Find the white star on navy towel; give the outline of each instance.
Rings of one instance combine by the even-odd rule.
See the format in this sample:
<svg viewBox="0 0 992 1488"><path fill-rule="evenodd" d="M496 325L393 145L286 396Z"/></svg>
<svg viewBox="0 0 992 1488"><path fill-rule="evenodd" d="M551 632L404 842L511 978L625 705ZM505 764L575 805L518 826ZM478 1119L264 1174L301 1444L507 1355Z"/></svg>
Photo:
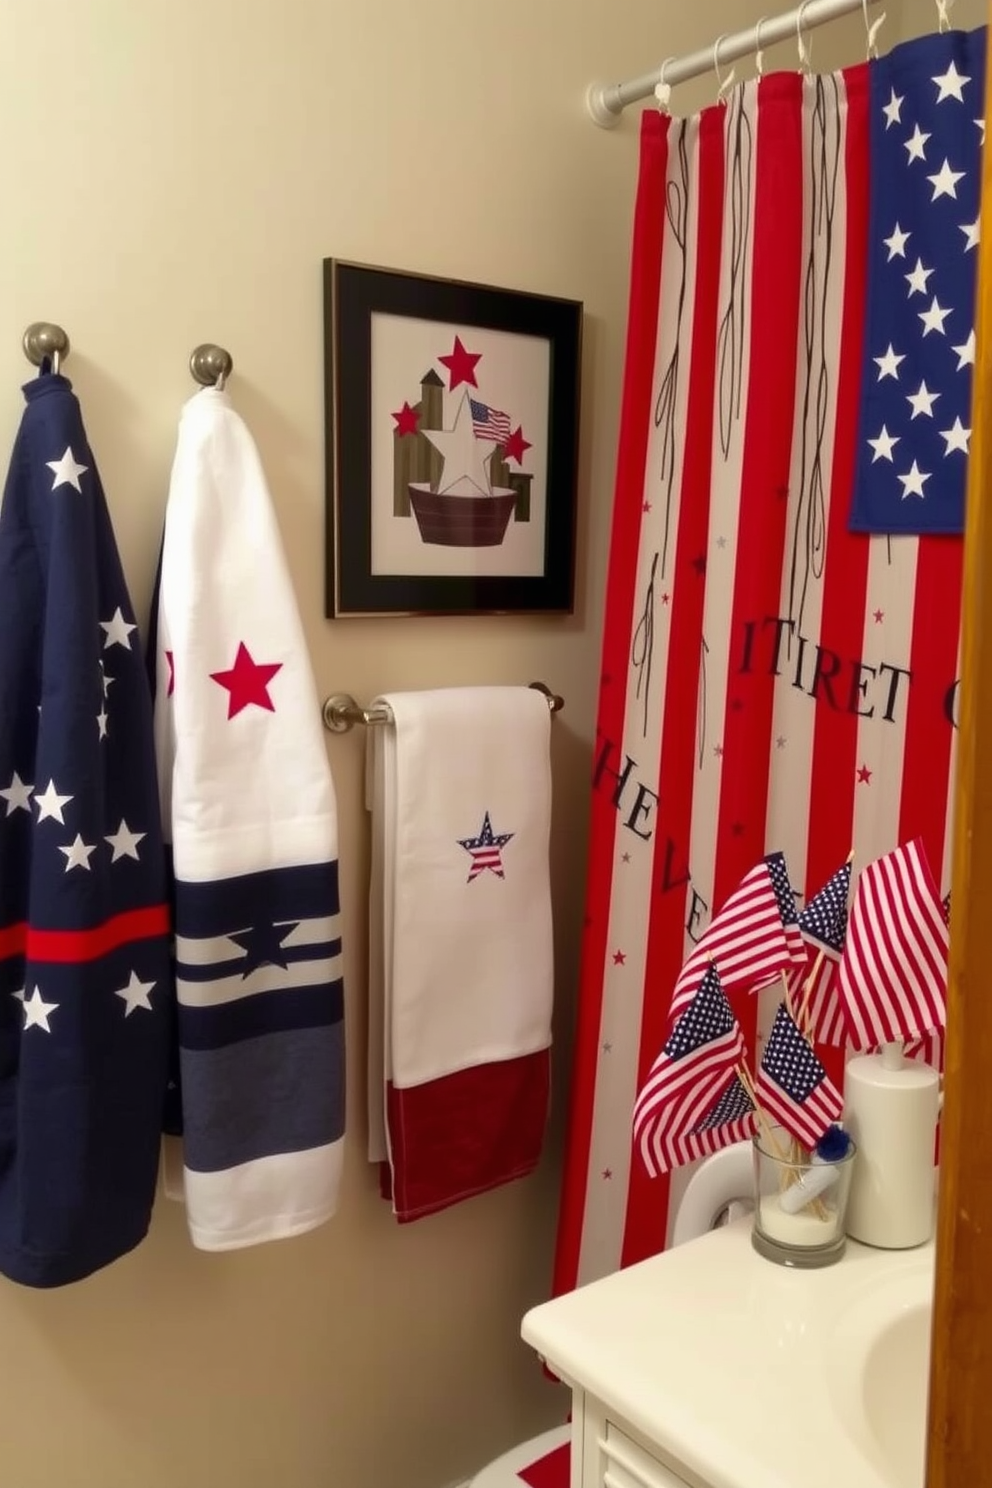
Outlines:
<svg viewBox="0 0 992 1488"><path fill-rule="evenodd" d="M52 1032L49 1020L51 1014L55 1012L60 1005L55 1002L45 1002L39 989L37 985L29 998L24 992L12 994L22 1003L24 1015L23 1027L25 1031L30 1028L37 1027L48 1033Z"/></svg>
<svg viewBox="0 0 992 1488"><path fill-rule="evenodd" d="M852 530L885 533L963 532L972 379L985 61L985 29L936 35L908 43L872 64L870 169L872 204L856 474L850 520Z"/></svg>
<svg viewBox="0 0 992 1488"><path fill-rule="evenodd" d="M49 470L53 473L53 492L64 485L68 485L81 494L80 476L86 473L89 467L80 463L75 459L71 446L67 446L63 454L59 459L46 462Z"/></svg>

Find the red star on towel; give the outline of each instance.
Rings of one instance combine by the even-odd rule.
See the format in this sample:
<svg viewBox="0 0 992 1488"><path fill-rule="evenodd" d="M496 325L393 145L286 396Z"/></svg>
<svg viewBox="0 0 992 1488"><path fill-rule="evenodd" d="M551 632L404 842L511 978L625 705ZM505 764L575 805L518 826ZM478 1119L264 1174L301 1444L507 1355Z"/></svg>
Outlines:
<svg viewBox="0 0 992 1488"><path fill-rule="evenodd" d="M256 663L244 643L240 641L234 665L231 669L210 674L212 679L229 692L227 716L229 720L251 705L274 712L275 706L268 693L268 686L274 676L283 667L281 663Z"/></svg>
<svg viewBox="0 0 992 1488"><path fill-rule="evenodd" d="M448 368L450 374L449 391L454 391L462 382L477 388L475 368L482 355L468 352L456 334L452 352L437 359Z"/></svg>
<svg viewBox="0 0 992 1488"><path fill-rule="evenodd" d="M479 837L458 840L459 844L470 854L472 861L467 881L471 882L487 869L500 878L505 878L501 854L501 849L512 839L513 833L493 834L490 817L487 810Z"/></svg>

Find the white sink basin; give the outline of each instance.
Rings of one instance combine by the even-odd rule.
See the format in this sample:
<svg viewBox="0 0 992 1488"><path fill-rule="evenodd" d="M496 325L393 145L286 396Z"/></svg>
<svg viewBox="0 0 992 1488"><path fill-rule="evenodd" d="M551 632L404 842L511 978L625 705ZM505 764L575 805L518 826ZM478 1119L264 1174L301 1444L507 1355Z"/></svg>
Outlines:
<svg viewBox="0 0 992 1488"><path fill-rule="evenodd" d="M933 1251L921 1256L910 1254L896 1263L891 1273L848 1301L827 1344L827 1367L830 1390L842 1425L882 1479L893 1488L923 1488L924 1481L933 1278Z"/></svg>
<svg viewBox="0 0 992 1488"><path fill-rule="evenodd" d="M865 1413L873 1435L896 1483L910 1485L923 1485L931 1321L931 1305L927 1303L910 1307L882 1333L870 1350L865 1366L864 1387Z"/></svg>

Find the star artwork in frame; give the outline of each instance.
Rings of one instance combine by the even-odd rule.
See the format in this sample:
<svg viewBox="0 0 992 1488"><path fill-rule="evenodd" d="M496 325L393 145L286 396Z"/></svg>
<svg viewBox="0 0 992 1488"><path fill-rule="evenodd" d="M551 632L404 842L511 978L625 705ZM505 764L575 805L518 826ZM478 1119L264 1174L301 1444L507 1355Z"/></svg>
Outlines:
<svg viewBox="0 0 992 1488"><path fill-rule="evenodd" d="M571 613L573 603L579 383L582 305L578 302L329 260L325 260L325 381L327 440L327 616L528 612Z"/></svg>

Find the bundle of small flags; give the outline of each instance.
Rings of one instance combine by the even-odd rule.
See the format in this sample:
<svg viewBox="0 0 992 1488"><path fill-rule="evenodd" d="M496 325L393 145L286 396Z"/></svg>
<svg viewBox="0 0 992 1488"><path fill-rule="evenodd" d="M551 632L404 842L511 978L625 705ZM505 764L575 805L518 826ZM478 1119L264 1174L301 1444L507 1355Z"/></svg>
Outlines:
<svg viewBox="0 0 992 1488"><path fill-rule="evenodd" d="M634 1109L634 1134L651 1177L692 1160L723 1144L720 1138L725 1126L742 1124L738 1139L751 1134L750 1119L754 1108L746 1089L736 1090L745 1053L743 1031L729 1004L715 962L710 962L694 995L678 1016ZM728 1090L737 1094L737 1104L725 1105Z"/></svg>
<svg viewBox="0 0 992 1488"><path fill-rule="evenodd" d="M668 1037L639 1094L634 1107L633 1138L652 1177L748 1137L773 1120L801 1147L812 1148L842 1113L842 1097L816 1052L817 1043L867 1051L889 1041L903 1041L908 1056L941 1062L945 1023L950 895L941 902L919 839L875 859L859 875L850 907L853 853L798 912L783 854L770 853L747 874L716 915L683 966L672 994ZM748 1071L744 1035L727 993L753 993L780 980L784 991L754 1079Z"/></svg>

